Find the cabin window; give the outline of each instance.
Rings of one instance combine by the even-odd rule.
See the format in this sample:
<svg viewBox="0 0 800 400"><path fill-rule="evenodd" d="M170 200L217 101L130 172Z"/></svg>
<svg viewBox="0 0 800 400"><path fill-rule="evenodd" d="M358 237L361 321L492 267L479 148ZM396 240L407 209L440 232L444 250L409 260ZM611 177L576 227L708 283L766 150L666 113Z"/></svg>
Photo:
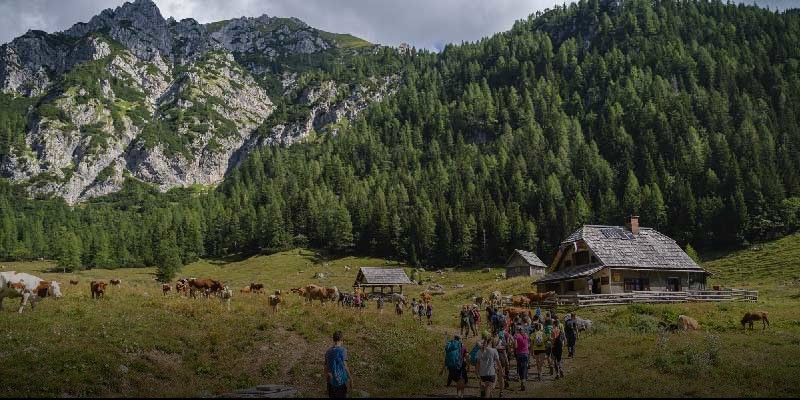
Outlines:
<svg viewBox="0 0 800 400"><path fill-rule="evenodd" d="M624 292L639 291L650 291L649 278L625 278L624 281Z"/></svg>
<svg viewBox="0 0 800 400"><path fill-rule="evenodd" d="M588 251L581 251L575 254L575 265L584 265L589 264L590 260L590 255Z"/></svg>

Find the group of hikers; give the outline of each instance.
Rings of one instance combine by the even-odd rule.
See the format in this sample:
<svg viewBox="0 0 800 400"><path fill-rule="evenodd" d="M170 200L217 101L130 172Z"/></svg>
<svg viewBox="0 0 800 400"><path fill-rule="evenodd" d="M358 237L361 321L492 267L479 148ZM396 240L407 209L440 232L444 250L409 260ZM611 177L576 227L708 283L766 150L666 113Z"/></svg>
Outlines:
<svg viewBox="0 0 800 400"><path fill-rule="evenodd" d="M419 301L414 297L411 302L411 316L418 319L421 323L424 317L427 318L427 324L432 326L432 317L433 307L431 301L423 301L421 298ZM399 316L404 314L404 308L405 303L402 301L396 301L395 304L395 313Z"/></svg>
<svg viewBox="0 0 800 400"><path fill-rule="evenodd" d="M502 314L495 308L491 306L487 308L491 332L485 329L469 352L458 334L445 345L445 360L441 373L448 369L448 386L455 381L458 397L463 397L470 369L474 368L481 390L481 397L491 397L497 384L501 397L503 389L509 389L511 361L515 361L516 370L520 385L520 390L524 392L531 358L535 361L537 380L542 381L542 370L546 361L550 374L557 379L564 377L562 358L564 347L567 347L569 359L574 357L578 331L575 313L571 313L562 323L556 313L547 311L543 317L538 307L533 318L528 314L518 315L512 320L507 312ZM467 324L466 338L471 329L474 335L480 315L475 305L471 310L466 306L461 311L462 331Z"/></svg>

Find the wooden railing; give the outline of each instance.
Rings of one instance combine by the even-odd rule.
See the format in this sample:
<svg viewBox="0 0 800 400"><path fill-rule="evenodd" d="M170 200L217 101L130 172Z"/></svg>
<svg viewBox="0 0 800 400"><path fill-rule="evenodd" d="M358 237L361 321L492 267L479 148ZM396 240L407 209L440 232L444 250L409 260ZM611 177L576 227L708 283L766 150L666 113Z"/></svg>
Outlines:
<svg viewBox="0 0 800 400"><path fill-rule="evenodd" d="M576 294L556 296L556 300L548 303L560 306L577 306L581 307L645 303L675 303L721 301L735 301L758 302L758 291L751 291L740 289L726 289L724 290L695 290L675 292L653 291L637 291L625 293L605 294Z"/></svg>

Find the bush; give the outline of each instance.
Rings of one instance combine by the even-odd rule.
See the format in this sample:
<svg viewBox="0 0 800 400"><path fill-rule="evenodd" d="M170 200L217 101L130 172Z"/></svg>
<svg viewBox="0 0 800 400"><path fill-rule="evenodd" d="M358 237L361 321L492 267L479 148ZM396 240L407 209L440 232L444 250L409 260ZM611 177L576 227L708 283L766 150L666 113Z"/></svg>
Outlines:
<svg viewBox="0 0 800 400"><path fill-rule="evenodd" d="M629 321L629 327L633 332L640 333L656 333L660 331L659 321L656 317L649 315L635 314L630 316Z"/></svg>

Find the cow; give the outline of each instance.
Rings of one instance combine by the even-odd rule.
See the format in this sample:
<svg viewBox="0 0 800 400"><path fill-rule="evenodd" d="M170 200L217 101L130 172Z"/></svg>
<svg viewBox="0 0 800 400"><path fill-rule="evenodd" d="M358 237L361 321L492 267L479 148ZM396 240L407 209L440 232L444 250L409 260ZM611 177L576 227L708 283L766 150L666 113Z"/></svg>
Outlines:
<svg viewBox="0 0 800 400"><path fill-rule="evenodd" d="M165 283L166 284L162 284L162 291L164 296L166 296L171 289L172 289L170 285Z"/></svg>
<svg viewBox="0 0 800 400"><path fill-rule="evenodd" d="M329 288L312 284L310 284L305 287L305 297L309 303L313 303L314 300L319 300L323 304L328 301L337 301L339 293L335 288Z"/></svg>
<svg viewBox="0 0 800 400"><path fill-rule="evenodd" d="M528 297L521 295L517 295L512 297L512 304L516 307L527 307L529 306L531 301Z"/></svg>
<svg viewBox="0 0 800 400"><path fill-rule="evenodd" d="M254 293L259 293L263 294L264 292L264 285L260 283L251 283L250 286L251 292Z"/></svg>
<svg viewBox="0 0 800 400"><path fill-rule="evenodd" d="M14 271L0 272L0 310L2 310L2 302L5 297L20 297L22 298L18 312L22 314L25 304L30 303L32 311L35 309L35 303L46 297L51 296L57 298L62 297L59 281L46 281L36 276L25 273L17 273Z"/></svg>
<svg viewBox="0 0 800 400"><path fill-rule="evenodd" d="M697 321L693 318L683 315L679 315L677 321L678 327L684 331L693 330L699 330L699 325Z"/></svg>
<svg viewBox="0 0 800 400"><path fill-rule="evenodd" d="M231 291L228 286L222 286L216 293L219 297L221 301L226 303L227 310L230 312L231 308L230 304L233 293L232 289Z"/></svg>
<svg viewBox="0 0 800 400"><path fill-rule="evenodd" d="M176 286L175 284L176 292L179 294L187 295L188 297L189 291L189 284L188 279L185 278L181 278L176 281Z"/></svg>
<svg viewBox="0 0 800 400"><path fill-rule="evenodd" d="M530 311L527 309L515 307L508 307L504 308L504 313L507 312L512 321L518 316L522 316L526 315L530 316Z"/></svg>
<svg viewBox="0 0 800 400"><path fill-rule="evenodd" d="M79 280L77 279L70 279L69 282L71 285L77 285L79 284Z"/></svg>
<svg viewBox="0 0 800 400"><path fill-rule="evenodd" d="M91 297L94 299L99 299L104 295L107 284L103 281L91 281L90 283Z"/></svg>
<svg viewBox="0 0 800 400"><path fill-rule="evenodd" d="M394 303L401 302L404 307L407 303L408 303L406 297L403 295L399 293L393 293L390 298L390 302Z"/></svg>
<svg viewBox="0 0 800 400"><path fill-rule="evenodd" d="M351 269L352 268L348 265L345 265L344 268L345 271L350 271Z"/></svg>
<svg viewBox="0 0 800 400"><path fill-rule="evenodd" d="M763 311L758 311L754 312L746 312L742 318L741 323L744 330L745 326L748 322L751 330L753 329L753 321L762 321L763 329L761 330L765 330L769 325L768 317L768 313Z"/></svg>
<svg viewBox="0 0 800 400"><path fill-rule="evenodd" d="M498 305L502 305L502 296L500 291L493 291L490 296L490 301L494 306L494 304Z"/></svg>
<svg viewBox="0 0 800 400"><path fill-rule="evenodd" d="M272 309L273 313L276 313L278 305L283 301L282 296L280 290L276 290L275 294L269 296L268 299L269 304Z"/></svg>
<svg viewBox="0 0 800 400"><path fill-rule="evenodd" d="M301 288L293 288L292 287L291 292L296 293L301 297L304 299L304 303L308 301L308 300L306 297L306 289L303 287L299 287Z"/></svg>
<svg viewBox="0 0 800 400"><path fill-rule="evenodd" d="M110 281L111 285L116 286L120 285L122 281L120 280L122 279L111 279Z"/></svg>
<svg viewBox="0 0 800 400"><path fill-rule="evenodd" d="M189 285L190 297L195 298L195 292L199 291L207 297L209 294L213 294L223 290L223 284L219 281L211 279L191 278L189 280Z"/></svg>
<svg viewBox="0 0 800 400"><path fill-rule="evenodd" d="M532 292L525 295L533 305L533 303L540 305L546 300L556 295L556 292L552 291L541 293L534 293Z"/></svg>
<svg viewBox="0 0 800 400"><path fill-rule="evenodd" d="M247 286L245 286L240 289L240 293L250 293L251 291L251 286L249 285Z"/></svg>
<svg viewBox="0 0 800 400"><path fill-rule="evenodd" d="M421 296L421 300L425 303L428 303L432 301L432 296L430 293L426 292L423 292L419 295Z"/></svg>

